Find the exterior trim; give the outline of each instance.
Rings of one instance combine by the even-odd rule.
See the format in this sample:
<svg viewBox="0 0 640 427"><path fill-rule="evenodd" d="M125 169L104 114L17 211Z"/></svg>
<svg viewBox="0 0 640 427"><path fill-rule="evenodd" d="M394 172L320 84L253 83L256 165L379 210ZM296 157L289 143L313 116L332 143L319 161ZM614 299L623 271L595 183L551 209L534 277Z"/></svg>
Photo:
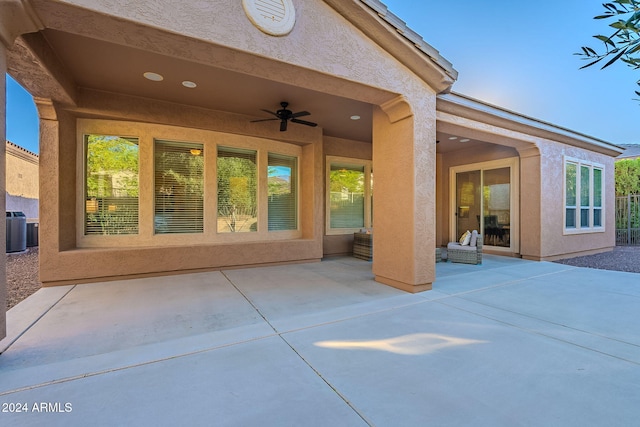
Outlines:
<svg viewBox="0 0 640 427"><path fill-rule="evenodd" d="M486 125L491 125L533 136L543 138L615 157L623 152L624 148L602 140L536 119L499 107L456 93L437 95L436 111L442 112L477 121Z"/></svg>

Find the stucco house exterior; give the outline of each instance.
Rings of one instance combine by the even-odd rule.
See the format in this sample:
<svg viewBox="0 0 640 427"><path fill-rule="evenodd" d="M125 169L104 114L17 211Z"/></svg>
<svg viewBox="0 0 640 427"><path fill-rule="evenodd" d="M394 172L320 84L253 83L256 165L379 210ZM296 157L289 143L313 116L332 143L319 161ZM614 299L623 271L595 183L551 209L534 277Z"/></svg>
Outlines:
<svg viewBox="0 0 640 427"><path fill-rule="evenodd" d="M6 210L11 211L21 211L26 215L27 221L37 223L39 214L39 160L38 155L9 141L6 141Z"/></svg>
<svg viewBox="0 0 640 427"><path fill-rule="evenodd" d="M450 63L377 0L283 0L203 1L11 0L3 2L0 17L0 71L9 73L33 95L40 115L40 276L45 286L245 266L317 261L327 256L349 252L354 230L374 227L373 272L377 281L411 292L429 290L435 279L435 248L474 228L485 234L485 251L542 260L609 250L614 246L613 161L622 150L609 143L489 105L451 91L458 74ZM276 109L291 111L285 132Z"/></svg>

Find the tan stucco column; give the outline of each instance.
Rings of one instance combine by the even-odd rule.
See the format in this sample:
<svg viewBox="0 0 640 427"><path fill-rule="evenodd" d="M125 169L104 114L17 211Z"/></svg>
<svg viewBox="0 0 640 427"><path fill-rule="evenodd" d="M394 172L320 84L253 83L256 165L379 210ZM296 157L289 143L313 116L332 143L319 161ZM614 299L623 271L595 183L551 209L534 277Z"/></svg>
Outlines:
<svg viewBox="0 0 640 427"><path fill-rule="evenodd" d="M6 63L6 50L3 44L0 42L0 75L2 76L0 79L0 141L6 141L6 72L7 68ZM0 340L6 336L6 293L7 289L6 282L6 258L3 254L0 261ZM6 163L6 144L2 142L0 150L0 192L5 195L6 181L5 175ZM0 226L0 241L6 241L6 226ZM0 197L0 206L4 211L6 208L6 197Z"/></svg>
<svg viewBox="0 0 640 427"><path fill-rule="evenodd" d="M520 251L522 258L534 260L540 260L541 256L541 229L542 225L541 204L542 200L541 193L542 183L540 150L536 147L519 149L520 161L520 180L521 184L520 211Z"/></svg>
<svg viewBox="0 0 640 427"><path fill-rule="evenodd" d="M431 112L422 105L422 110L414 111L404 98L400 97L374 109L373 123L374 223L374 243L373 272L377 281L409 292L429 291L435 278L435 101Z"/></svg>

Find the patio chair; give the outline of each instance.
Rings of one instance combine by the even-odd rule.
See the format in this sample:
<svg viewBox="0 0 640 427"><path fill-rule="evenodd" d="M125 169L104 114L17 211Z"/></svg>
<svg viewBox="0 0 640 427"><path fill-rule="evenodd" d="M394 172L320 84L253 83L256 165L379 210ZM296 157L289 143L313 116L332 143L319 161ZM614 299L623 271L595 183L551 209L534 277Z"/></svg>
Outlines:
<svg viewBox="0 0 640 427"><path fill-rule="evenodd" d="M483 240L482 235L478 234L477 229L470 233L470 236L467 242L450 242L447 246L447 259L452 262L472 264L482 264L482 248Z"/></svg>

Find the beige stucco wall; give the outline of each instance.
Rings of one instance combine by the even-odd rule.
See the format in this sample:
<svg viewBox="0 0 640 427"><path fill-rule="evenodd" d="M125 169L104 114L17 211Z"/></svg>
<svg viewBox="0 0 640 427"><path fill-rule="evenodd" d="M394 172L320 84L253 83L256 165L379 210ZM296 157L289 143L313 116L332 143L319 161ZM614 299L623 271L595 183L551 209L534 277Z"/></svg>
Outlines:
<svg viewBox="0 0 640 427"><path fill-rule="evenodd" d="M42 149L41 156L41 206L57 206L58 214L43 214L41 248L41 280L46 284L89 281L107 278L191 270L195 271L242 265L255 265L321 259L321 225L322 149L321 131L317 129L302 129L288 133L288 139L298 139L297 144L269 143L267 139L251 136L244 117L184 107L179 110L182 114L175 114L174 106L146 100L87 92L84 96L85 105L90 106L113 102L127 104L128 108L118 111L134 121L82 119L59 108L54 108L57 120L47 120L45 115L52 110L40 104ZM277 242L267 242L266 235L218 236L209 222L208 232L198 235L157 236L153 234L153 138L203 142L209 166L215 163L215 143L237 145L238 141L266 150L275 144L288 145L299 154L301 164L300 189L300 235L295 240L279 238ZM140 137L140 234L135 236L83 236L83 162L75 160L83 158L83 136L87 133L126 135ZM205 173L207 182L215 179L210 167ZM164 117L171 125L150 124L145 122L161 121ZM215 199L215 194L207 194L207 200ZM190 127L176 127L181 121ZM221 126L226 132L212 131ZM215 218L215 211L209 213L209 218ZM236 237L236 241L230 240L225 237Z"/></svg>
<svg viewBox="0 0 640 427"><path fill-rule="evenodd" d="M610 250L615 244L615 187L614 158L579 148L544 140L541 140L538 145L541 155L541 169L542 173L541 192L541 202L540 206L542 222L540 229L541 241L541 250L540 259L555 259L559 257L568 257L586 253ZM565 156L589 162L600 164L604 167L604 232L590 232L578 234L564 234L563 213L565 208L563 204L564 190L564 160Z"/></svg>
<svg viewBox="0 0 640 427"><path fill-rule="evenodd" d="M282 134L248 122L247 117L81 89L69 93L76 96L76 106L48 105L40 100L41 128L41 205L47 216L41 222L41 259L41 280L47 284L83 281L148 274L319 259L322 255L324 216L323 142L320 129L291 130ZM376 224L381 231L376 244L382 255L373 261L376 275L393 285L426 287L436 278L433 262L435 219L435 91L326 4L319 1L295 1L297 21L293 31L286 37L271 37L256 29L246 17L239 2L200 2L140 1L119 9L110 1L77 1L38 3L39 11L51 10L41 18L46 26L136 47L278 81L287 76L287 83L369 103L375 108L373 146L378 146L379 156L373 155L374 168L382 179L403 185L376 198ZM82 116L128 122L128 127L145 122L184 128L186 132L214 132L278 140L300 146L302 150L301 171L301 233L301 238L276 241L213 242L206 239L189 245L178 242L161 248L146 240L143 246L128 243L124 246L88 244L79 233L79 203L81 183L78 178L82 165L78 121ZM106 14L127 10L123 20L112 20ZM356 142L348 149L360 156L362 143ZM104 12L102 16L92 15L91 8ZM334 144L330 139L326 145L331 151ZM174 10L170 17L162 10ZM83 25L89 19L93 26Z"/></svg>
<svg viewBox="0 0 640 427"><path fill-rule="evenodd" d="M485 146L480 150L461 150L441 155L438 181L442 183L442 191L438 204L438 211L440 244L445 245L450 239L450 167L513 157L520 157L520 206L519 219L520 225L519 252L524 258L538 260L548 260L610 250L615 244L614 177L614 157L550 140L535 138L535 146L528 150L517 150L511 147L496 145ZM577 234L565 233L563 220L564 202L564 156L593 163L604 165L605 192L604 230Z"/></svg>
<svg viewBox="0 0 640 427"><path fill-rule="evenodd" d="M38 173L38 156L8 142L6 152L6 192L12 195L35 199L39 198Z"/></svg>
<svg viewBox="0 0 640 427"><path fill-rule="evenodd" d="M37 222L38 216L39 180L38 181L39 167L38 156L10 142L6 142L6 178L7 210L13 210L25 212L29 222Z"/></svg>
<svg viewBox="0 0 640 427"><path fill-rule="evenodd" d="M435 263L436 195L435 188L436 168L435 141L436 133L435 110L436 94L426 86L409 93L405 100L398 99L374 109L373 144L373 167L375 178L375 195L373 205L375 216L373 271L377 281L410 291L428 290L435 279ZM406 283L412 283L413 288L406 288Z"/></svg>
<svg viewBox="0 0 640 427"><path fill-rule="evenodd" d="M501 157L500 153L491 153L492 149L505 150L503 156L515 152L519 158L520 199L519 203L520 213L519 252L522 257L535 260L549 260L609 250L615 246L614 213L614 172L613 163L617 148L605 142L579 134L460 96L444 96L438 101L438 131L492 144L488 147L483 147L483 160L490 156ZM564 231L563 215L564 209L564 156L604 165L605 192L604 231L571 234ZM444 211L440 217L444 225L440 241L447 241L449 213ZM443 154L440 161L444 179L448 176L448 154ZM448 195L449 187L445 185L441 193L443 201ZM448 210L448 203L442 203L442 207Z"/></svg>

